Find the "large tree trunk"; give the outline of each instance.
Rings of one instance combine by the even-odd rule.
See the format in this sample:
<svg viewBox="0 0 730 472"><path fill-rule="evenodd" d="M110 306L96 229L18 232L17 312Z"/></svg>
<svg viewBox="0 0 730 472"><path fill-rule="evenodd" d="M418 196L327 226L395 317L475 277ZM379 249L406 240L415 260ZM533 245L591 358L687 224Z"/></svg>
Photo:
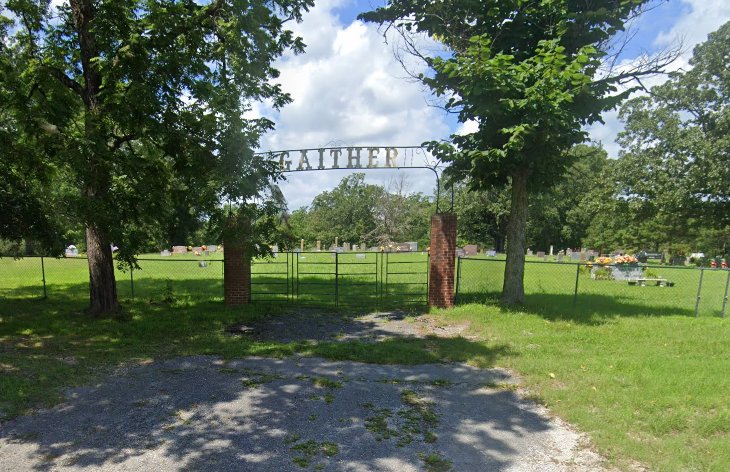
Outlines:
<svg viewBox="0 0 730 472"><path fill-rule="evenodd" d="M86 239L89 270L90 303L89 312L95 316L116 312L119 308L116 287L111 245L103 233L93 226L86 226Z"/></svg>
<svg viewBox="0 0 730 472"><path fill-rule="evenodd" d="M86 220L86 237L90 287L90 303L89 312L95 316L116 312L119 307L116 289L112 252L108 235L100 221L108 220L107 215L99 215L94 201L107 193L110 187L110 177L108 171L102 164L107 140L97 127L102 121L99 115L99 95L102 83L102 77L94 60L99 56L95 35L92 31L90 25L95 16L94 2L90 0L70 0L69 4L74 18L74 23L78 39L79 54L84 80L83 85L78 92L85 106L85 134L89 143L94 143L86 149L86 179L83 195L88 201Z"/></svg>
<svg viewBox="0 0 730 472"><path fill-rule="evenodd" d="M504 275L504 281L501 302L506 305L524 304L524 271L526 244L525 232L528 212L528 190L527 186L528 174L527 170L519 170L512 175L511 206L509 221L507 228L507 254Z"/></svg>

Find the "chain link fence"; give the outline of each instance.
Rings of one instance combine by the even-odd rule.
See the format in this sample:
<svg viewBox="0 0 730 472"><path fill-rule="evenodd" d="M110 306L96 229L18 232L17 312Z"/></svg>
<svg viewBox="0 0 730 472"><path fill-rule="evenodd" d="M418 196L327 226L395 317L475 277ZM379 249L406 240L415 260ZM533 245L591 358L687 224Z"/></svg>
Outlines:
<svg viewBox="0 0 730 472"><path fill-rule="evenodd" d="M535 261L526 261L524 281L527 307L558 315L574 312L604 316L621 315L673 315L725 317L728 313L729 270L657 265L618 268L614 266ZM252 300L257 301L308 302L341 306L356 305L426 303L428 256L423 254L390 254L366 253L361 260L356 254L312 254L280 253L277 258L259 259L252 264ZM115 269L119 298L147 301L151 303L185 299L200 301L223 301L223 260L219 258L183 258L139 258L139 269L122 271ZM88 298L88 262L85 257L61 258L27 256L22 258L0 257L0 298ZM491 258L460 257L457 261L456 303L497 303L502 291L505 261Z"/></svg>
<svg viewBox="0 0 730 472"><path fill-rule="evenodd" d="M730 271L726 269L714 269L659 265L607 266L585 263L526 261L524 279L526 306L546 312L565 313L569 310L578 310L582 313L607 316L616 315L649 315L726 316L728 309L728 289L730 285ZM505 260L467 257L460 257L457 261L456 303L495 303L500 299L504 278Z"/></svg>
<svg viewBox="0 0 730 472"><path fill-rule="evenodd" d="M251 294L253 302L291 302L321 306L364 307L427 305L428 253L384 253L376 252L352 253L309 252L304 253L279 253L267 258L254 259L251 269ZM214 253L209 258L186 255L161 257L142 257L137 260L138 268L122 270L115 268L116 285L119 298L146 301L152 303L186 300L205 301L224 301L223 285L224 267L221 253ZM33 256L19 258L0 256L0 298L12 298L83 299L88 297L89 289L88 260L84 256L60 258Z"/></svg>
<svg viewBox="0 0 730 472"><path fill-rule="evenodd" d="M152 302L177 300L183 298L194 298L200 300L223 300L223 261L219 259L175 259L169 258L138 258L139 269L120 270L115 266L115 275L118 296L123 299L140 299ZM0 298L88 298L89 288L88 261L86 257L73 257L61 258L34 256L25 256L21 258L0 257Z"/></svg>

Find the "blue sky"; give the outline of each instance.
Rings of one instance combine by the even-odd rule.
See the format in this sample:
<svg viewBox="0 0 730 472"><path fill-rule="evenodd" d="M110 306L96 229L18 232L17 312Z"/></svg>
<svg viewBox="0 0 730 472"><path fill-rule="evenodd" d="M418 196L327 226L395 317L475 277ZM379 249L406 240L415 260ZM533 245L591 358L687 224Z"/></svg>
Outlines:
<svg viewBox="0 0 730 472"><path fill-rule="evenodd" d="M286 56L278 62L283 88L292 95L294 102L275 114L262 105L252 110L252 115L263 114L276 121L277 129L263 137L261 150L310 148L337 145L417 145L426 140L447 138L452 133L468 128L432 105L433 99L421 84L407 79L406 74L394 58L392 43L386 46L376 26L356 21L357 14L382 4L382 0L321 0L293 29L302 36L308 46L305 55ZM643 15L631 27L636 34L623 56L624 63L628 64L642 53L651 53L682 41L685 53L671 66L672 70L687 69L692 48L720 26L730 20L730 0L670 0L653 4L654 8ZM292 210L310 203L315 195L336 185L346 172L311 172L302 174L291 174L281 186ZM602 143L612 157L618 157L619 149L615 142L616 135L623 127L613 110L604 115L605 125L594 125L588 131L593 139ZM411 191L431 194L435 184L434 176L427 171L411 171L404 173ZM384 171L367 174L367 181L387 186L390 180L401 176ZM657 76L648 81L649 85L661 83L665 77ZM412 64L413 70L419 71L420 64Z"/></svg>

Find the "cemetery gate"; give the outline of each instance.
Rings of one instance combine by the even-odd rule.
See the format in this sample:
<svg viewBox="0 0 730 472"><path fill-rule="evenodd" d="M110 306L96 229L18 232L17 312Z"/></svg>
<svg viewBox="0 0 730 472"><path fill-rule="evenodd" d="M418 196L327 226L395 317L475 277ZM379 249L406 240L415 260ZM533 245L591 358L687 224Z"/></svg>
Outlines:
<svg viewBox="0 0 730 472"><path fill-rule="evenodd" d="M425 306L428 302L429 268L429 256L427 252L362 252L358 253L328 252L285 252L266 259L254 261L251 267L251 302L279 302L318 306L377 308L399 306Z"/></svg>
<svg viewBox="0 0 730 472"><path fill-rule="evenodd" d="M456 216L453 212L453 191L449 211L440 213L440 188L438 164L426 149L419 146L397 147L382 147L354 146L343 148L325 148L278 151L256 154L260 159L277 162L280 173L350 169L354 170L375 170L428 169L434 173L436 180L436 213L432 215L430 253L365 252L361 253L323 252L279 253L275 259L263 262L247 259L243 247L235 241L225 241L224 286L226 305L235 305L257 301L290 301L338 306L384 306L418 304L440 307L451 307L454 303L455 262L456 258Z"/></svg>

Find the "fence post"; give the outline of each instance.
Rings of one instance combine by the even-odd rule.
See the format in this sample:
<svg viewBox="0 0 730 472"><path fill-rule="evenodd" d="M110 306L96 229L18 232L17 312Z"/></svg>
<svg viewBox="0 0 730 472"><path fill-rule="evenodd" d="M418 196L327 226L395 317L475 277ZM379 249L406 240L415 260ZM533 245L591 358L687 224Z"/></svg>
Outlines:
<svg viewBox="0 0 730 472"><path fill-rule="evenodd" d="M698 285L698 289L697 294L695 308L695 317L698 317L699 306L701 297L702 281L703 283L704 268L701 268L700 277Z"/></svg>
<svg viewBox="0 0 730 472"><path fill-rule="evenodd" d="M42 273L43 293L43 299L47 299L47 290L45 273L44 262L44 258L45 257L41 256L41 265Z"/></svg>
<svg viewBox="0 0 730 472"><path fill-rule="evenodd" d="M130 272L131 292L131 299L133 300L135 299L134 288L134 282L133 273L134 269L130 266Z"/></svg>
<svg viewBox="0 0 730 472"><path fill-rule="evenodd" d="M461 256L457 256L457 268L456 272L457 274L456 279L456 283L455 298L454 303L457 304L459 299L460 284L461 274L461 270L462 260Z"/></svg>
<svg viewBox="0 0 730 472"><path fill-rule="evenodd" d="M576 269L575 285L574 289L573 308L575 308L577 303L577 299L579 283L580 268L580 264L576 264Z"/></svg>
<svg viewBox="0 0 730 472"><path fill-rule="evenodd" d="M723 319L724 318L725 318L726 307L728 299L728 290L730 286L730 269L728 269L728 276L726 282L723 301L722 310L721 314Z"/></svg>
<svg viewBox="0 0 730 472"><path fill-rule="evenodd" d="M335 307L339 307L339 275L338 269L339 253L335 252Z"/></svg>

